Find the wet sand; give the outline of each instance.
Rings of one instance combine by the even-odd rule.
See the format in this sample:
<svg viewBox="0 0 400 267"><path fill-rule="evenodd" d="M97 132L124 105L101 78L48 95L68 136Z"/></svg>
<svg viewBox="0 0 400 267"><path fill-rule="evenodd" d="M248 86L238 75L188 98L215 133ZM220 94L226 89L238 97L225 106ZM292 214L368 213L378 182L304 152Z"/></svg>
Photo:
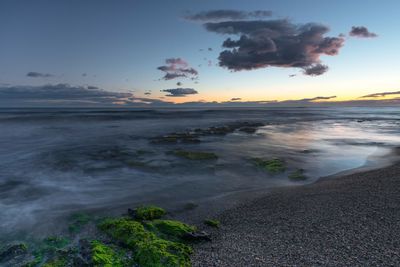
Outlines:
<svg viewBox="0 0 400 267"><path fill-rule="evenodd" d="M221 221L220 229L212 230L213 242L196 244L193 259L193 266L358 266L400 266L400 162L388 167L352 174L330 179L323 179L313 184L295 187L277 189L255 200L246 203L235 208L224 211L215 217Z"/></svg>

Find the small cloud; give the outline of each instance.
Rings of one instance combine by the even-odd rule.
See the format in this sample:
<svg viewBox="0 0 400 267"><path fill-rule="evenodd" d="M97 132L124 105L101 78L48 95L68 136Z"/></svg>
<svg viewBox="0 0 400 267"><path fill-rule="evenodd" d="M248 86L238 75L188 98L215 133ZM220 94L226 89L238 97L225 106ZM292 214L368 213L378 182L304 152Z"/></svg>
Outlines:
<svg viewBox="0 0 400 267"><path fill-rule="evenodd" d="M188 15L184 17L186 20L195 21L211 21L234 20L240 20L252 18L257 18L270 17L272 14L272 12L268 10L259 10L248 12L247 11L233 10L226 9L226 10L220 9L222 10L217 10L205 11L194 14Z"/></svg>
<svg viewBox="0 0 400 267"><path fill-rule="evenodd" d="M182 83L181 82L177 82L176 85L178 86L182 86Z"/></svg>
<svg viewBox="0 0 400 267"><path fill-rule="evenodd" d="M290 74L289 77L291 78L297 76L297 74Z"/></svg>
<svg viewBox="0 0 400 267"><path fill-rule="evenodd" d="M317 76L321 75L327 71L329 69L328 66L320 64L315 64L315 65L305 68L304 69L304 74L306 75L313 76Z"/></svg>
<svg viewBox="0 0 400 267"><path fill-rule="evenodd" d="M240 98L231 98L231 101L240 101L242 99Z"/></svg>
<svg viewBox="0 0 400 267"><path fill-rule="evenodd" d="M87 86L87 89L92 90L99 89L99 88L95 86L89 86L91 85Z"/></svg>
<svg viewBox="0 0 400 267"><path fill-rule="evenodd" d="M87 75L87 73L82 73L82 77L86 77Z"/></svg>
<svg viewBox="0 0 400 267"><path fill-rule="evenodd" d="M183 97L187 95L198 94L198 93L195 89L189 88L175 88L173 89L165 89L160 91L165 92L170 93L165 96L174 97Z"/></svg>
<svg viewBox="0 0 400 267"><path fill-rule="evenodd" d="M25 75L28 77L35 78L44 78L53 77L54 75L47 73L33 72L29 72Z"/></svg>
<svg viewBox="0 0 400 267"><path fill-rule="evenodd" d="M374 98L383 97L389 95L399 95L400 93L400 91L394 91L392 92L387 92L375 93L362 96L359 98Z"/></svg>
<svg viewBox="0 0 400 267"><path fill-rule="evenodd" d="M177 78L193 78L198 76L198 71L195 69L189 66L189 64L184 60L180 58L169 58L164 61L166 65L160 66L157 69L166 73L165 74L162 78L164 80L171 80Z"/></svg>
<svg viewBox="0 0 400 267"><path fill-rule="evenodd" d="M146 92L143 94L147 95L151 95L151 92Z"/></svg>
<svg viewBox="0 0 400 267"><path fill-rule="evenodd" d="M366 27L362 26L353 26L350 32L349 33L350 36L361 38L374 38L378 36L378 35L369 31Z"/></svg>
<svg viewBox="0 0 400 267"><path fill-rule="evenodd" d="M213 49L212 48L208 48L208 51L213 51Z"/></svg>

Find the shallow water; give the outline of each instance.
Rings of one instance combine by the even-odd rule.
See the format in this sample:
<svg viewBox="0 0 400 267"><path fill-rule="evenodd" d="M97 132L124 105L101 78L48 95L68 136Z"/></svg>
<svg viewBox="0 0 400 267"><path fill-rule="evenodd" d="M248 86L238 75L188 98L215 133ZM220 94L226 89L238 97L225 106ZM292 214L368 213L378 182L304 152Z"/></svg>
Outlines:
<svg viewBox="0 0 400 267"><path fill-rule="evenodd" d="M381 164L389 160L387 155L393 147L399 145L400 108L369 109L365 108L275 108L269 109L192 110L115 110L0 109L0 237L12 235L41 235L61 231L64 226L60 219L75 211L88 210L105 214L119 214L128 206L134 206L141 203L155 203L172 208L183 203L198 202L239 191L267 189L279 186L313 182L320 177L359 167L369 163ZM236 131L228 135L203 137L200 144L151 144L149 138L177 131L221 125L238 121L264 122L254 135ZM283 158L289 170L281 174L271 175L255 167L251 161L252 157ZM178 158L167 152L178 148L214 152L220 157L215 161L191 161ZM288 173L299 168L304 169L309 179L303 182L294 182L288 179Z"/></svg>

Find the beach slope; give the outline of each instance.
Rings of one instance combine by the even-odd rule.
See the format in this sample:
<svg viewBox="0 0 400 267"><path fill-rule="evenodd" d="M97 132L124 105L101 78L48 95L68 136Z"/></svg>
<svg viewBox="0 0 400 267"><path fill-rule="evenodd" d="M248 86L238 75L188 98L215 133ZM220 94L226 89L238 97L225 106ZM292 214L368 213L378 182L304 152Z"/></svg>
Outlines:
<svg viewBox="0 0 400 267"><path fill-rule="evenodd" d="M196 254L193 259L194 266L354 266L400 266L400 163L386 168L353 174L333 179L325 179L310 185L279 189L261 198L236 208L224 212L218 217L221 221L221 229L215 230L212 242L200 244L195 248Z"/></svg>

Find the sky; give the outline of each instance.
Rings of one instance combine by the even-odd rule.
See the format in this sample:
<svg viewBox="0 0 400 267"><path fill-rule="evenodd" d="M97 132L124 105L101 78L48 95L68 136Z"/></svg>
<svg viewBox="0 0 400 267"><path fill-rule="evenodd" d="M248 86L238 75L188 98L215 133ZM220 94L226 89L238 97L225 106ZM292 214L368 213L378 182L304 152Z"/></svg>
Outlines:
<svg viewBox="0 0 400 267"><path fill-rule="evenodd" d="M0 5L0 106L22 106L75 105L80 106L113 105L117 106L170 105L186 103L185 105L211 104L236 105L327 103L363 103L396 104L400 94L399 89L400 36L397 31L400 26L400 0L373 1L277 0L228 1L210 0L141 1L127 0L1 0Z"/></svg>

